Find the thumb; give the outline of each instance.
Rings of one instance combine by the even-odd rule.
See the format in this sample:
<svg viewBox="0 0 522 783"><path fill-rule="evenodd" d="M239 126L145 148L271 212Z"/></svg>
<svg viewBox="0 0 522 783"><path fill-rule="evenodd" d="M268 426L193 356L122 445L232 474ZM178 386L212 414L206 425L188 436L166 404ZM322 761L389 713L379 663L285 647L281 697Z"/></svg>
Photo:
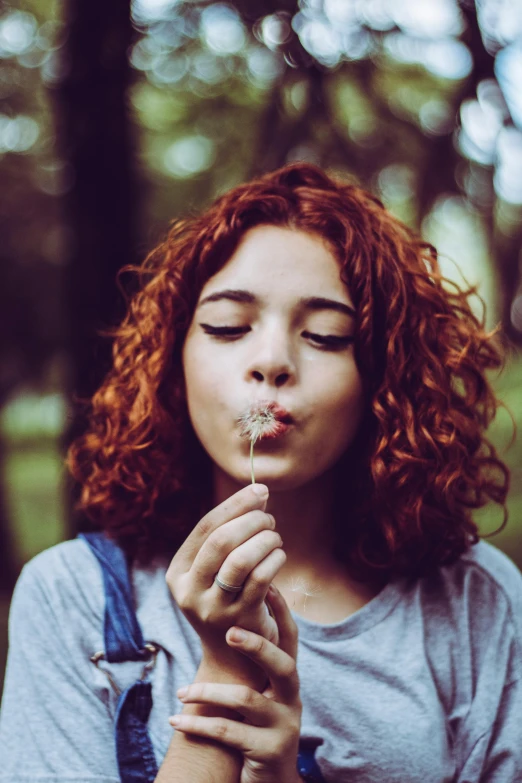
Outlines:
<svg viewBox="0 0 522 783"><path fill-rule="evenodd" d="M266 491L266 497L262 499L259 499L259 508L264 511L266 511L266 507L269 497L269 492L268 487L264 484L260 484L256 482L255 484L251 484L251 486L257 488L255 489L257 495L257 489L264 490Z"/></svg>

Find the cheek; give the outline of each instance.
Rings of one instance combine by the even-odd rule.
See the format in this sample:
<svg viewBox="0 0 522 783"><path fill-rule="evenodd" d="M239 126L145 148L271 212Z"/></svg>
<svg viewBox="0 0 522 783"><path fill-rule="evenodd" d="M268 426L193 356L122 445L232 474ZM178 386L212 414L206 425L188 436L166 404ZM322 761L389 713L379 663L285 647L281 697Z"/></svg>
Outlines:
<svg viewBox="0 0 522 783"><path fill-rule="evenodd" d="M189 333L185 343L182 356L184 376L188 395L195 397L200 397L205 395L209 385L214 384L215 378L215 363L211 352L206 351L197 336Z"/></svg>
<svg viewBox="0 0 522 783"><path fill-rule="evenodd" d="M225 372L222 361L216 356L216 352L202 350L197 340L193 340L186 348L183 355L183 368L188 409L192 424L200 439L204 433L218 429L227 421L227 417L219 414L225 414L227 409L226 404L230 379L230 373Z"/></svg>
<svg viewBox="0 0 522 783"><path fill-rule="evenodd" d="M316 383L322 391L322 395L326 405L333 411L348 410L359 405L363 397L363 385L361 376L354 362L348 364L343 366L330 373L316 373Z"/></svg>
<svg viewBox="0 0 522 783"><path fill-rule="evenodd" d="M205 369L205 358L202 353L198 348L197 341L188 337L184 347L182 359L188 410L194 427L197 431L198 427L197 424L206 406L207 400L208 384L205 383L205 379L209 377Z"/></svg>
<svg viewBox="0 0 522 783"><path fill-rule="evenodd" d="M184 372L187 383L210 386L218 388L220 384L230 376L230 362L218 348L214 347L204 335L194 334L189 334L185 343L182 356Z"/></svg>
<svg viewBox="0 0 522 783"><path fill-rule="evenodd" d="M322 386L327 388L327 393L323 398L323 419L330 432L330 436L336 441L344 441L347 436L353 435L364 413L364 393L362 379L354 367L330 379L329 383L325 384L323 379Z"/></svg>

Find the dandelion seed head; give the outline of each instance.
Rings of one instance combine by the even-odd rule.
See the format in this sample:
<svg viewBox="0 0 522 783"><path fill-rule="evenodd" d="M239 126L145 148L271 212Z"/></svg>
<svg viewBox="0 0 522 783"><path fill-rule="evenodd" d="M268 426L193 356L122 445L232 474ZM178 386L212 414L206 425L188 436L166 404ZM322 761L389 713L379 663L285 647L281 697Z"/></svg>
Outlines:
<svg viewBox="0 0 522 783"><path fill-rule="evenodd" d="M273 437L279 434L281 423L277 420L269 405L264 404L252 403L242 415L237 420L240 427L240 437L254 442L261 437Z"/></svg>

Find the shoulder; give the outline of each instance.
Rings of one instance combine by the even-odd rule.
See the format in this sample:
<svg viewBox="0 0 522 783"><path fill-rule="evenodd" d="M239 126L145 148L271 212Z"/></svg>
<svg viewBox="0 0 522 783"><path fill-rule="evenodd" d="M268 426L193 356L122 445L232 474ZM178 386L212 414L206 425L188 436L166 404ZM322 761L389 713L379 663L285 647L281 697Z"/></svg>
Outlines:
<svg viewBox="0 0 522 783"><path fill-rule="evenodd" d="M44 589L49 590L87 583L97 582L102 586L102 580L99 566L95 557L84 541L78 538L60 543L41 552L26 563L21 572L20 579L25 584L38 584Z"/></svg>
<svg viewBox="0 0 522 783"><path fill-rule="evenodd" d="M462 591L472 604L486 604L490 607L504 608L514 624L522 631L522 574L513 561L499 549L485 541L481 540L467 551L455 565L447 569L446 578L451 582L458 592Z"/></svg>
<svg viewBox="0 0 522 783"><path fill-rule="evenodd" d="M494 546L482 540L475 544L453 564L440 567L435 574L421 580L419 586L426 632L434 651L444 660L447 643L454 648L461 666L465 666L466 656L473 667L496 657L498 667L504 666L506 677L513 679L519 678L522 665L522 574L510 558Z"/></svg>
<svg viewBox="0 0 522 783"><path fill-rule="evenodd" d="M103 618L105 601L102 574L97 560L85 542L81 538L63 542L43 551L31 559L23 568L15 587L11 609L11 623L17 619L32 626L41 625L51 622L54 626L79 622L83 626L88 624L95 628L100 628Z"/></svg>
<svg viewBox="0 0 522 783"><path fill-rule="evenodd" d="M443 604L457 605L465 601L466 603L486 605L491 609L493 604L498 608L503 607L514 617L520 618L522 607L522 574L513 561L499 549L482 540L475 544L455 562L449 565L439 567L435 573L421 580L423 590L427 596L431 595Z"/></svg>
<svg viewBox="0 0 522 783"><path fill-rule="evenodd" d="M519 658L522 664L522 574L513 561L504 553L496 547L484 541L479 541L463 558L464 563L473 575L473 579L469 579L470 587L470 599L475 611L479 611L478 602L484 601L486 605L483 609L489 608L493 611L498 611L501 616L505 612L506 617L505 628L509 628L518 651ZM491 616L483 618L485 628L495 623ZM484 609L481 614L485 614Z"/></svg>
<svg viewBox="0 0 522 783"><path fill-rule="evenodd" d="M515 610L519 610L522 606L522 573L512 560L501 550L485 541L481 540L466 553L461 558L465 568L471 569L481 576L485 582L493 584Z"/></svg>

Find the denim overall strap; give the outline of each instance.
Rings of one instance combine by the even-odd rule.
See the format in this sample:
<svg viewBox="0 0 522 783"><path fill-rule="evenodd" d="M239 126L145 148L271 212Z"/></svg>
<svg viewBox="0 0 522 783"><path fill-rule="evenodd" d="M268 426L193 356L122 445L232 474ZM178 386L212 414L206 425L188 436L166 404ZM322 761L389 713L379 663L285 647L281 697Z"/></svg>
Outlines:
<svg viewBox="0 0 522 783"><path fill-rule="evenodd" d="M79 533L79 537L86 542L98 560L102 570L105 598L104 635L105 653L99 653L92 658L95 663L101 656L111 663L144 660L150 659L151 650L146 647L135 612L129 573L124 553L117 544L102 533ZM121 783L154 783L158 770L152 744L146 727L152 706L152 685L144 679L150 664L147 664L141 678L121 693L110 676L110 681L119 694L115 723L115 743Z"/></svg>
<svg viewBox="0 0 522 783"><path fill-rule="evenodd" d="M105 593L104 639L106 660L112 663L127 661L146 660L149 656L148 651L144 649L144 642L141 630L135 614L128 570L125 555L116 542L106 537L103 533L79 533L79 538L85 540L99 561L102 571Z"/></svg>
<svg viewBox="0 0 522 783"><path fill-rule="evenodd" d="M117 707L115 732L116 748L121 783L153 783L158 773L158 769L152 745L147 728L147 724L152 706L152 684L148 682L137 681L126 690L121 696Z"/></svg>
<svg viewBox="0 0 522 783"><path fill-rule="evenodd" d="M315 744L310 744L306 741L300 740L299 747L297 765L297 769L300 775L306 783L324 783L324 779L322 775L315 759Z"/></svg>

